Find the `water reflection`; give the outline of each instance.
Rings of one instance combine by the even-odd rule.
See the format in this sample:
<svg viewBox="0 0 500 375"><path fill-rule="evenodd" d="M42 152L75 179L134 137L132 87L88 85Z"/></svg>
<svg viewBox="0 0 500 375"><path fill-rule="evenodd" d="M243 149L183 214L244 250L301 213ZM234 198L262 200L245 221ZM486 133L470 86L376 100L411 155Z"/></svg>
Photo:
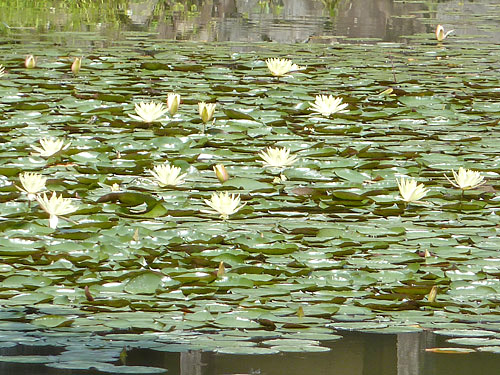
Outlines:
<svg viewBox="0 0 500 375"><path fill-rule="evenodd" d="M444 339L429 332L423 333L407 333L395 335L365 334L354 333L346 334L343 339L332 343L330 352L316 353L285 353L277 355L250 356L232 355L219 355L210 353L194 352L161 354L140 350L131 353L130 359L138 364L144 363L145 359L152 365L169 368L169 374L180 375L256 374L263 375L281 374L294 375L314 374L385 375L469 375L474 372L484 374L492 373L500 367L500 356L477 353L465 355L427 353L424 348L439 346L447 346Z"/></svg>
<svg viewBox="0 0 500 375"><path fill-rule="evenodd" d="M47 0L43 3L21 0L14 3L8 2L0 3L1 16L0 35L14 35L29 30L31 37L33 29L40 34L52 31L97 31L108 40L123 38L123 33L130 31L145 31L153 33L153 37L163 39L209 41L236 41L243 42L270 41L282 43L323 42L327 43L355 39L373 39L381 41L405 41L401 37L421 33L430 33L438 22L456 30L456 35L476 35L480 38L497 41L500 36L493 31L500 26L498 17L491 17L482 21L480 16L500 13L493 0L480 0L465 2L460 0L413 2L405 2L390 0L196 0L180 1L142 0L138 1L112 0L105 2L89 2L79 6L67 1Z"/></svg>
<svg viewBox="0 0 500 375"><path fill-rule="evenodd" d="M426 352L424 348L437 347L449 347L444 338L428 332L390 335L350 333L344 334L344 338L330 343L331 351L318 353L286 353L271 355L225 355L199 351L173 352L162 352L143 349L134 349L128 352L127 366L149 366L167 369L170 375L201 375L248 374L271 375L275 374L300 375L312 373L319 375L328 374L371 375L450 375L491 374L500 368L500 356L486 353L458 354L439 354ZM41 364L0 363L0 374L7 375L28 374L33 375L54 375L61 374L61 370L52 369ZM0 349L0 355L54 355L53 359L54 363L58 361L57 356L63 350L53 347L38 347L30 345ZM64 370L64 374L83 373L80 371ZM92 370L84 370L85 374L90 375L99 373Z"/></svg>

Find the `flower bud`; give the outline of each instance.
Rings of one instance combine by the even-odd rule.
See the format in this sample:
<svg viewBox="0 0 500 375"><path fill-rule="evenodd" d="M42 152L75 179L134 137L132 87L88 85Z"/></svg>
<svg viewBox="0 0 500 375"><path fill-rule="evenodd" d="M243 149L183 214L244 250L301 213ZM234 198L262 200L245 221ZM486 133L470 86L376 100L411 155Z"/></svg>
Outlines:
<svg viewBox="0 0 500 375"><path fill-rule="evenodd" d="M36 64L36 60L34 56L32 55L27 55L25 59L25 66L27 69L31 69L35 68Z"/></svg>
<svg viewBox="0 0 500 375"><path fill-rule="evenodd" d="M211 103L199 102L198 104L199 114L203 122L203 123L207 123L208 121L212 120L215 111L216 105L215 103Z"/></svg>
<svg viewBox="0 0 500 375"><path fill-rule="evenodd" d="M71 66L71 70L75 76L76 75L79 73L81 67L82 59L81 57L75 57L75 58Z"/></svg>
<svg viewBox="0 0 500 375"><path fill-rule="evenodd" d="M170 93L167 98L167 105L170 115L173 116L177 112L180 102L180 94Z"/></svg>
<svg viewBox="0 0 500 375"><path fill-rule="evenodd" d="M436 300L437 295L438 291L437 286L434 285L431 289L427 297L427 298L430 303L434 303Z"/></svg>
<svg viewBox="0 0 500 375"><path fill-rule="evenodd" d="M215 171L216 176L221 183L223 183L229 179L229 175L225 167L221 164L218 164L213 167L214 173Z"/></svg>

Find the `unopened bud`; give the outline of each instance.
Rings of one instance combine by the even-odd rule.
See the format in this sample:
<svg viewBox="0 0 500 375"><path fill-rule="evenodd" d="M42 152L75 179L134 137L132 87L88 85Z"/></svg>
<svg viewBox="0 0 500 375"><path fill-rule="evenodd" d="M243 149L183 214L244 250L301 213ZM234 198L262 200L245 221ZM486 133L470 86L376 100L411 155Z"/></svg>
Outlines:
<svg viewBox="0 0 500 375"><path fill-rule="evenodd" d="M35 68L36 64L36 60L34 56L32 55L27 55L25 59L25 66L27 69L31 69Z"/></svg>
<svg viewBox="0 0 500 375"><path fill-rule="evenodd" d="M170 93L167 97L167 105L170 115L173 116L177 112L180 102L180 96L179 94Z"/></svg>
<svg viewBox="0 0 500 375"><path fill-rule="evenodd" d="M75 58L71 66L71 70L75 76L76 75L79 73L81 67L82 59L81 57L75 57Z"/></svg>
<svg viewBox="0 0 500 375"><path fill-rule="evenodd" d="M218 164L213 167L214 173L215 171L216 176L221 183L223 183L229 179L229 175L225 167L221 164Z"/></svg>
<svg viewBox="0 0 500 375"><path fill-rule="evenodd" d="M428 302L433 303L435 302L438 290L437 286L434 285L431 289L427 297Z"/></svg>
<svg viewBox="0 0 500 375"><path fill-rule="evenodd" d="M223 261L221 261L218 268L217 273L217 277L221 277L224 276L225 272L225 267Z"/></svg>

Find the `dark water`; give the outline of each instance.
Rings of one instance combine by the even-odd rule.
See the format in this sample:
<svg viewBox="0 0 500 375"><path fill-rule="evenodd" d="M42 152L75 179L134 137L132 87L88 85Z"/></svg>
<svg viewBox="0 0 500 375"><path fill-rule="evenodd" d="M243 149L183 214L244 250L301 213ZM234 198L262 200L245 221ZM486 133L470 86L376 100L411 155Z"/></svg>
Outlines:
<svg viewBox="0 0 500 375"><path fill-rule="evenodd" d="M329 343L330 351L319 353L287 353L255 356L214 354L209 352L193 351L179 353L169 352L160 352L142 349L133 349L128 353L127 366L150 366L164 368L172 375L209 375L232 374L249 374L272 375L276 374L301 375L312 373L316 375L337 374L362 375L444 375L497 374L500 367L500 356L486 353L452 354L438 354L424 351L426 348L451 346L446 344L445 338L427 332L392 335L349 333L345 334L343 339ZM61 370L51 369L42 365L14 364L2 363L0 367L0 374L5 375L29 374L36 375L88 374L101 374L91 370ZM12 349L2 349L0 353L4 355L40 355L57 354L61 351L53 348L19 347Z"/></svg>
<svg viewBox="0 0 500 375"><path fill-rule="evenodd" d="M52 38L61 42L95 42L94 38L85 38L73 33L97 32L104 40L115 40L123 38L125 33L132 31L151 32L151 38L206 41L235 41L244 42L267 41L286 43L318 42L327 43L363 41L409 42L409 36L433 32L437 24L443 24L446 29L455 29L455 36L484 41L500 42L500 8L496 0L405 1L383 0L221 0L161 1L157 0L139 1L116 0L85 2L57 1L19 1L0 2L0 35L25 33L28 38Z"/></svg>

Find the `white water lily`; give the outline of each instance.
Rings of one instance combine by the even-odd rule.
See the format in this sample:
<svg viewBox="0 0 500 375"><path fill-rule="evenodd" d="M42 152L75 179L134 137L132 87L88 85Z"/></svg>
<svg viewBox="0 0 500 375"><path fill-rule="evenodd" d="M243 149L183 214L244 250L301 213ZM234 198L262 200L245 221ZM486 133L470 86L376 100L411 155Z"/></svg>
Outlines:
<svg viewBox="0 0 500 375"><path fill-rule="evenodd" d="M167 97L167 107L170 114L172 117L177 112L180 102L180 95L178 94L173 93L169 93Z"/></svg>
<svg viewBox="0 0 500 375"><path fill-rule="evenodd" d="M297 161L298 157L294 155L292 157L290 154L290 149L285 147L281 148L277 147L275 148L269 147L264 151L260 151L259 156L264 160L260 162L262 162L264 166L275 167L283 167L291 165Z"/></svg>
<svg viewBox="0 0 500 375"><path fill-rule="evenodd" d="M148 103L144 102L136 103L135 108L136 115L129 114L130 117L138 121L141 121L146 123L150 123L158 121L168 110L162 103L157 103L152 101Z"/></svg>
<svg viewBox="0 0 500 375"><path fill-rule="evenodd" d="M479 172L467 169L460 167L457 174L453 169L452 171L455 182L451 181L445 174L445 176L452 185L457 188L464 190L468 190L473 189L485 183L484 178Z"/></svg>
<svg viewBox="0 0 500 375"><path fill-rule="evenodd" d="M423 184L417 184L417 181L413 179L408 179L402 178L399 180L397 182L401 196L404 201L409 203L418 201L426 195L428 191Z"/></svg>
<svg viewBox="0 0 500 375"><path fill-rule="evenodd" d="M209 121L213 118L216 106L216 103L211 103L199 102L198 104L199 114L203 122L203 123L207 123Z"/></svg>
<svg viewBox="0 0 500 375"><path fill-rule="evenodd" d="M68 198L63 198L62 194L58 197L54 191L52 195L49 199L44 192L43 196L37 194L36 199L42 209L49 214L49 227L54 229L57 228L59 217L65 215L69 214L77 210L77 207L73 205L72 200Z"/></svg>
<svg viewBox="0 0 500 375"><path fill-rule="evenodd" d="M326 117L328 117L335 113L343 113L348 111L343 109L348 106L347 102L342 104L342 98L338 97L337 98L332 95L316 95L314 103L310 103L312 108L314 112L317 112L321 114Z"/></svg>
<svg viewBox="0 0 500 375"><path fill-rule="evenodd" d="M295 71L303 69L296 64L292 63L292 61L288 59L274 58L270 58L265 61L269 70L273 76L281 77L289 73Z"/></svg>
<svg viewBox="0 0 500 375"><path fill-rule="evenodd" d="M214 192L212 195L210 200L205 199L205 203L218 213L219 213L221 218L225 220L231 215L235 213L247 204L245 203L240 206L240 195L231 194L231 195L227 192Z"/></svg>
<svg viewBox="0 0 500 375"><path fill-rule="evenodd" d="M453 30L449 30L449 31L445 33L444 27L441 25L437 25L435 32L436 38L439 42L441 42L448 37L448 35L455 31Z"/></svg>
<svg viewBox="0 0 500 375"><path fill-rule="evenodd" d="M27 198L31 201L36 199L36 194L44 190L46 184L47 178L42 176L41 174L30 172L26 172L19 175L19 179L22 185L22 188L15 185L17 189L27 194Z"/></svg>
<svg viewBox="0 0 500 375"><path fill-rule="evenodd" d="M188 174L181 174L181 168L170 165L166 163L161 165L156 165L150 172L156 180L161 187L166 186L176 186L184 183L183 178Z"/></svg>
<svg viewBox="0 0 500 375"><path fill-rule="evenodd" d="M30 145L36 151L43 157L49 157L59 152L68 148L71 144L71 141L64 145L64 140L55 138L43 138L39 140L41 147Z"/></svg>

